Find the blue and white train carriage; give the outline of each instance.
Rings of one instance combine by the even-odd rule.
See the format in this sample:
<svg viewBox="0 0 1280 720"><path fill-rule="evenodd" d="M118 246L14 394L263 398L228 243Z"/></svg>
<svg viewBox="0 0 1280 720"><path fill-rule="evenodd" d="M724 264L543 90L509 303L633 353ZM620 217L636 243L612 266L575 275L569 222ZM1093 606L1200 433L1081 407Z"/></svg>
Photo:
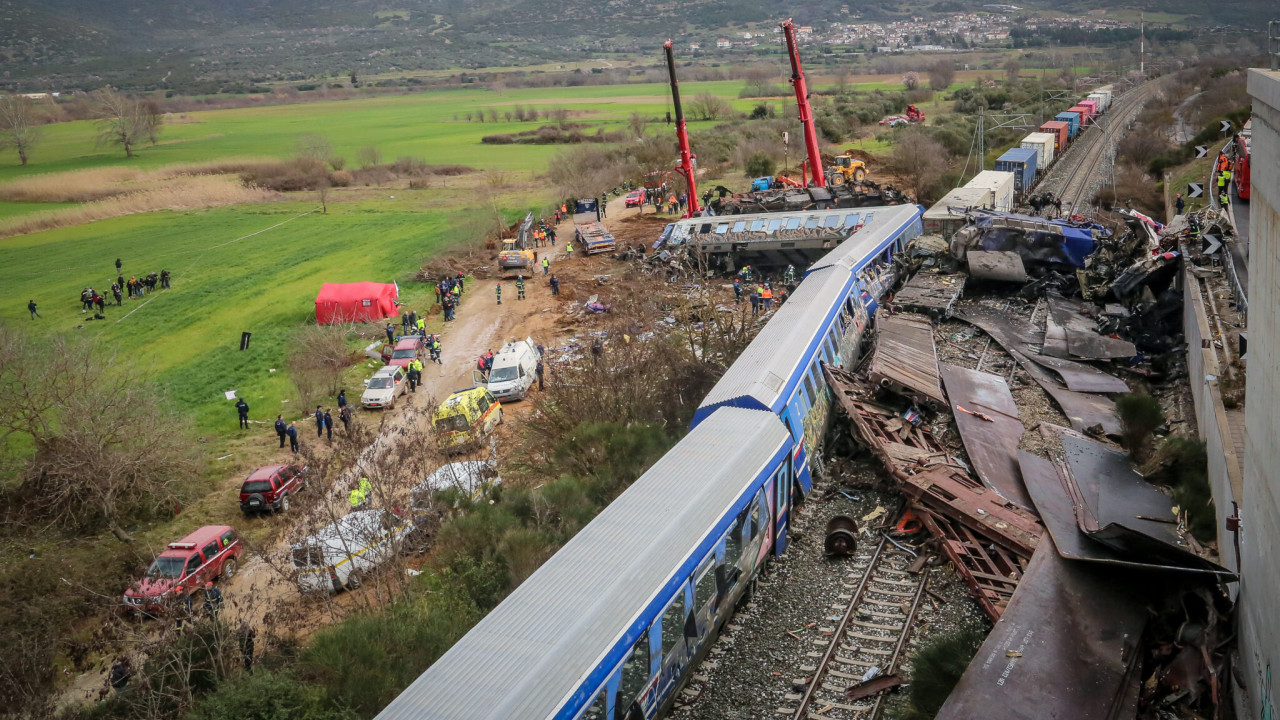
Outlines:
<svg viewBox="0 0 1280 720"><path fill-rule="evenodd" d="M858 209L866 215L863 226L815 264L798 287L700 406L690 433L425 672L378 716L379 720L649 720L664 714L721 626L771 555L783 552L793 500L811 488L809 463L826 425L832 398L817 370L819 360L845 365L853 362L888 279L888 262L920 229L921 210L916 205Z"/></svg>
<svg viewBox="0 0 1280 720"><path fill-rule="evenodd" d="M820 372L819 361L844 367L856 362L866 329L892 279L889 275L892 257L921 232L922 209L914 204L864 209L863 227L812 266L796 290L707 395L692 421L695 427L722 407L731 406L765 410L779 416L794 439L793 473L801 493L808 493L812 484L810 467L829 421L832 396ZM785 518L780 518L781 545L785 547Z"/></svg>
<svg viewBox="0 0 1280 720"><path fill-rule="evenodd" d="M377 716L379 720L645 719L666 711L686 677L774 548L771 519L789 499L791 439L777 417L766 412L728 408L701 423L479 623Z"/></svg>

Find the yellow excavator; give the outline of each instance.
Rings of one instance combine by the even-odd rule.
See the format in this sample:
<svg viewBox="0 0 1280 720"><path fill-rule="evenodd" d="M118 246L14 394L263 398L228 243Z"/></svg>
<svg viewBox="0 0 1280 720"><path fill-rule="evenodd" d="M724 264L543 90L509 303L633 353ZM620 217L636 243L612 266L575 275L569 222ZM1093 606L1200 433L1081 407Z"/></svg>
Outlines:
<svg viewBox="0 0 1280 720"><path fill-rule="evenodd" d="M844 155L835 157L835 162L831 172L830 183L836 185L862 181L868 172L865 162L853 157L852 151L847 151Z"/></svg>
<svg viewBox="0 0 1280 720"><path fill-rule="evenodd" d="M527 277L532 277L536 269L537 259L537 253L532 247L533 218L531 211L522 222L516 238L502 239L502 247L498 259L499 266L503 275L523 275Z"/></svg>

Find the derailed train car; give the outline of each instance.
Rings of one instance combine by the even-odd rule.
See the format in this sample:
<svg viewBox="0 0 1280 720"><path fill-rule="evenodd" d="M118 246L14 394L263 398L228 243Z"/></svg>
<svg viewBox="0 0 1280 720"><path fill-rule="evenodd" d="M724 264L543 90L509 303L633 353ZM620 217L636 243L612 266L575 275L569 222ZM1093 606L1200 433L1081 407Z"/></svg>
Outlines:
<svg viewBox="0 0 1280 720"><path fill-rule="evenodd" d="M862 338L890 281L892 257L921 230L919 206L866 208L866 224L810 268L804 280L701 405L689 434L457 643L378 715L379 719L505 720L509 718L579 720L647 720L664 714L740 598L747 593L770 557L785 550L792 507L811 486L811 467L833 400L818 370L820 362L844 365L856 361Z"/></svg>

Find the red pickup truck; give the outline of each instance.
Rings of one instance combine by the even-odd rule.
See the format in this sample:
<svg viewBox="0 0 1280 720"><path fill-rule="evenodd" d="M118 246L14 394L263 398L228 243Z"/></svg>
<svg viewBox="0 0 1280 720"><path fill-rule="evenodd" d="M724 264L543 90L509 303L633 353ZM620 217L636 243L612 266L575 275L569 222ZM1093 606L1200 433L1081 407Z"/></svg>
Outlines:
<svg viewBox="0 0 1280 720"><path fill-rule="evenodd" d="M228 526L205 526L176 542L172 542L153 562L143 577L124 593L124 605L127 610L153 613L162 611L172 602L179 601L194 590L219 577L228 578L234 575L243 547L235 530Z"/></svg>

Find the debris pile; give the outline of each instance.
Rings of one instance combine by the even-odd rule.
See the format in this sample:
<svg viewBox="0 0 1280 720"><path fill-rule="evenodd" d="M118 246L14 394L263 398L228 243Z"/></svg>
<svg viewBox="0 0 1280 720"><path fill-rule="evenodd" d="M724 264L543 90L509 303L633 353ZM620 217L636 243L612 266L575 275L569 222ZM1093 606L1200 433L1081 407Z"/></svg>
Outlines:
<svg viewBox="0 0 1280 720"><path fill-rule="evenodd" d="M827 209L871 207L911 203L911 198L892 185L882 185L865 179L860 181L823 187L790 187L785 185L766 190L735 194L713 200L708 204L715 215L732 215Z"/></svg>
<svg viewBox="0 0 1280 720"><path fill-rule="evenodd" d="M824 365L826 380L851 422L853 437L880 461L907 502L899 527L916 525L929 534L996 626L938 717L981 717L997 706L1011 718L1077 717L1158 718L1218 716L1226 700L1231 606L1224 586L1238 579L1187 531L1186 518L1166 492L1141 476L1127 454L1108 442L1123 433L1112 395L1131 391L1126 377L1145 384L1173 376L1186 365L1181 330L1183 298L1176 276L1189 246L1197 268L1211 273L1224 222L1205 212L1162 226L1137 213L1123 212L1124 232L1115 235L1099 224L1045 220L983 211L941 249L939 237L922 236L903 253L901 278L910 276L877 317L875 344L870 360L856 372ZM989 338L973 369L939 359L939 345L972 345L979 330ZM975 280L1023 283L1002 301L962 298L966 286L989 292ZM1070 428L1022 406L1030 397L1057 404ZM970 325L972 330L933 335L948 317ZM981 369L989 347L1009 357ZM1012 303L1031 310L1031 317L1009 310ZM888 314L910 309L923 315Z"/></svg>

